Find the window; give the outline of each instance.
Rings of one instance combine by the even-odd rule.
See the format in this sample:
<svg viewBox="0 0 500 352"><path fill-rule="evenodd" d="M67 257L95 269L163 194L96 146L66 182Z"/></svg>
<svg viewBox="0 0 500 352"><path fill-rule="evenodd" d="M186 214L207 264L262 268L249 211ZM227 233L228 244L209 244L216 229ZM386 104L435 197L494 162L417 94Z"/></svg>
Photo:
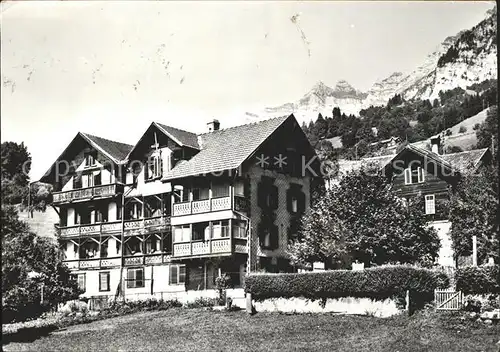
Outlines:
<svg viewBox="0 0 500 352"><path fill-rule="evenodd" d="M189 225L185 225L181 226L175 226L174 229L174 242L189 242L191 239L191 230Z"/></svg>
<svg viewBox="0 0 500 352"><path fill-rule="evenodd" d="M160 240L158 239L156 235L151 235L146 241L146 253L153 253L159 251L160 243L159 245Z"/></svg>
<svg viewBox="0 0 500 352"><path fill-rule="evenodd" d="M274 185L270 184L266 182L260 182L258 188L258 199L257 199L259 207L266 209L273 209L273 210L278 208L278 187Z"/></svg>
<svg viewBox="0 0 500 352"><path fill-rule="evenodd" d="M291 201L292 205L291 203L292 208L292 212L295 213L298 211L298 201L297 197L293 196Z"/></svg>
<svg viewBox="0 0 500 352"><path fill-rule="evenodd" d="M203 223L197 223L193 224L193 229L192 240L200 240L209 239L209 225L208 221Z"/></svg>
<svg viewBox="0 0 500 352"><path fill-rule="evenodd" d="M92 174L85 174L83 175L82 176L82 188L93 187L94 185L94 179Z"/></svg>
<svg viewBox="0 0 500 352"><path fill-rule="evenodd" d="M101 292L106 291L110 291L110 285L109 280L110 276L110 272L100 272L99 275L99 291Z"/></svg>
<svg viewBox="0 0 500 352"><path fill-rule="evenodd" d="M172 285L178 285L185 284L186 278L186 267L183 265L171 265L170 267L170 271L169 284Z"/></svg>
<svg viewBox="0 0 500 352"><path fill-rule="evenodd" d="M101 171L99 170L93 173L93 185L96 186L101 185L101 180L102 182L101 175Z"/></svg>
<svg viewBox="0 0 500 352"><path fill-rule="evenodd" d="M182 202L186 202L191 200L189 198L190 196L190 189L186 187L185 186L182 190Z"/></svg>
<svg viewBox="0 0 500 352"><path fill-rule="evenodd" d="M435 214L435 196L433 195L426 195L425 198L425 213L428 214Z"/></svg>
<svg viewBox="0 0 500 352"><path fill-rule="evenodd" d="M85 166L88 167L96 165L96 153L94 152L87 152L89 153L85 153Z"/></svg>
<svg viewBox="0 0 500 352"><path fill-rule="evenodd" d="M247 226L245 221L233 220L233 237L236 238L246 238L247 236L246 226Z"/></svg>
<svg viewBox="0 0 500 352"><path fill-rule="evenodd" d="M212 229L213 233L212 238L216 238L229 237L229 224L228 220L225 220L221 221L214 221L212 225Z"/></svg>
<svg viewBox="0 0 500 352"><path fill-rule="evenodd" d="M302 185L294 184L292 183L287 191L286 195L287 199L287 207L288 211L292 214L302 214L305 210L305 194L301 190Z"/></svg>
<svg viewBox="0 0 500 352"><path fill-rule="evenodd" d="M139 288L144 287L144 269L142 268L132 268L127 270L127 288Z"/></svg>
<svg viewBox="0 0 500 352"><path fill-rule="evenodd" d="M404 172L405 182L405 184L409 184L422 183L425 181L425 171L423 168L419 167L414 167L412 168L406 168Z"/></svg>
<svg viewBox="0 0 500 352"><path fill-rule="evenodd" d="M73 175L73 189L78 189L82 188L82 175L80 173Z"/></svg>
<svg viewBox="0 0 500 352"><path fill-rule="evenodd" d="M229 185L227 184L212 184L212 196L213 198L222 197L228 197L229 195Z"/></svg>
<svg viewBox="0 0 500 352"><path fill-rule="evenodd" d="M146 180L150 180L159 178L162 174L162 164L161 153L159 150L155 150L157 151L154 151L150 158L148 158L146 167L145 168L145 176Z"/></svg>
<svg viewBox="0 0 500 352"><path fill-rule="evenodd" d="M87 290L86 289L86 280L85 273L80 273L82 274L77 274L77 280L78 288L83 291Z"/></svg>
<svg viewBox="0 0 500 352"><path fill-rule="evenodd" d="M128 239L125 244L125 250L126 248L125 254L128 255L136 255L143 254L142 251L142 243L137 237L133 236Z"/></svg>
<svg viewBox="0 0 500 352"><path fill-rule="evenodd" d="M265 248L270 248L271 246L271 235L269 231L266 231L264 235L263 246Z"/></svg>
<svg viewBox="0 0 500 352"><path fill-rule="evenodd" d="M108 240L105 240L105 241L101 243L100 254L100 258L107 258L108 256Z"/></svg>
<svg viewBox="0 0 500 352"><path fill-rule="evenodd" d="M262 248L272 250L277 249L279 246L279 240L278 227L275 225L266 226L262 225L259 225L259 231L260 243L262 247Z"/></svg>
<svg viewBox="0 0 500 352"><path fill-rule="evenodd" d="M241 179L234 184L234 195L239 196L244 196L244 183Z"/></svg>

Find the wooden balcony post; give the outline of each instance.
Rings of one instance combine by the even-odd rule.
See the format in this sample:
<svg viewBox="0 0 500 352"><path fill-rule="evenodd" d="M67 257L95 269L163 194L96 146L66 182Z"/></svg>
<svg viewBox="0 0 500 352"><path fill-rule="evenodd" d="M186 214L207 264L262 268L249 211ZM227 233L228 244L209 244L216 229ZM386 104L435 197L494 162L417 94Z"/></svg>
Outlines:
<svg viewBox="0 0 500 352"><path fill-rule="evenodd" d="M233 210L234 210L234 199L233 195L234 191L233 189L233 185L230 184L229 187L229 191L230 205L230 209Z"/></svg>
<svg viewBox="0 0 500 352"><path fill-rule="evenodd" d="M233 251L233 237L232 224L233 220L234 219L230 218L228 223L229 227L229 239L230 243L229 250L231 254Z"/></svg>

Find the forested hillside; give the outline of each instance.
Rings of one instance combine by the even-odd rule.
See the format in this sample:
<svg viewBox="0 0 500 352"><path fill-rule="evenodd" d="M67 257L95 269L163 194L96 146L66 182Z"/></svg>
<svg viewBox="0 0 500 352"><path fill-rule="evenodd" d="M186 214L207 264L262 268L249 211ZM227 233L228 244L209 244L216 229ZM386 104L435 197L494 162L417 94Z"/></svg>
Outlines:
<svg viewBox="0 0 500 352"><path fill-rule="evenodd" d="M347 115L341 112L339 108L334 108L331 116L325 116L319 115L316 121L305 124L302 127L312 144L321 154L325 152L337 154L345 158L352 158L370 154L376 151L368 145L373 142L380 141L394 136L412 142L422 140L441 132L478 113L489 106L497 105L497 80L488 80L468 87L466 90L459 88L439 93L439 98L432 101L420 99L405 101L400 95L396 95L388 101L385 106L371 107L361 110L359 116ZM330 143L324 139L340 136L342 141L343 149L333 152Z"/></svg>

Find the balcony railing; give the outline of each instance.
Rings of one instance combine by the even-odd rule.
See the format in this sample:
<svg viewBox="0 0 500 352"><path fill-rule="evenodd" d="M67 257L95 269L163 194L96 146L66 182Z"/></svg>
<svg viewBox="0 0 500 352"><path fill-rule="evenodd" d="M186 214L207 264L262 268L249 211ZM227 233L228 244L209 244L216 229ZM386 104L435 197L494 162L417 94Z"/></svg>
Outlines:
<svg viewBox="0 0 500 352"><path fill-rule="evenodd" d="M122 257L108 257L106 258L78 259L66 260L64 262L69 269L99 269L120 267L122 261ZM130 256L123 257L123 266L145 265L160 264L170 262L171 255L167 253L157 253L153 254Z"/></svg>
<svg viewBox="0 0 500 352"><path fill-rule="evenodd" d="M204 200L184 202L178 203L174 203L173 206L172 216L178 216L195 214L218 211L224 210L228 210L232 209L231 196L221 197L208 199ZM248 211L248 199L244 198L245 197L234 196L234 210L241 211Z"/></svg>
<svg viewBox="0 0 500 352"><path fill-rule="evenodd" d="M58 203L69 202L78 200L91 199L97 197L108 197L113 196L119 194L123 191L123 185L115 183L113 184L108 184L85 188L59 192L53 192L53 202Z"/></svg>
<svg viewBox="0 0 500 352"><path fill-rule="evenodd" d="M96 224L85 224L66 227L55 227L59 235L64 238L70 238L82 236L90 236L113 233L120 233L122 229L122 221L116 221L114 222L107 222ZM125 235L141 234L150 232L163 230L170 225L170 217L153 217L151 218L133 220L125 220L123 224Z"/></svg>
<svg viewBox="0 0 500 352"><path fill-rule="evenodd" d="M247 253L247 242L246 238L221 238L206 240L202 240L186 242L176 243L173 244L173 258L195 256L204 256L226 254L230 254L234 252L243 253Z"/></svg>

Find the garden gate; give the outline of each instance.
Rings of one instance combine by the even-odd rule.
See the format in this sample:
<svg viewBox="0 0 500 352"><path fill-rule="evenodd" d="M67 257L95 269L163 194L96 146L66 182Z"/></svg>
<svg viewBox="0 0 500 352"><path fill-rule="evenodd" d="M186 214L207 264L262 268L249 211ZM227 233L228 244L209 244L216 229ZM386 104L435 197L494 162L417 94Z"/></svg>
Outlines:
<svg viewBox="0 0 500 352"><path fill-rule="evenodd" d="M463 302L463 295L461 291L449 290L434 290L434 296L437 310L457 310L461 309Z"/></svg>

